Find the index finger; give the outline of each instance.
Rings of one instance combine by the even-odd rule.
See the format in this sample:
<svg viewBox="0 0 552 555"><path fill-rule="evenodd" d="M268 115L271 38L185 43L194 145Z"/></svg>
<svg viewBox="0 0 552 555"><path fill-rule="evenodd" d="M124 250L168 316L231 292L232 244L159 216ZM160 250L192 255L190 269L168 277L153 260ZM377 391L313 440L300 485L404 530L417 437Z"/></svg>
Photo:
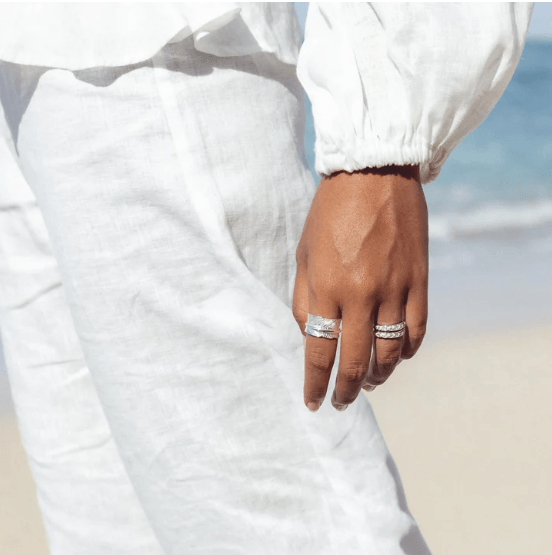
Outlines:
<svg viewBox="0 0 552 555"><path fill-rule="evenodd" d="M323 337L315 337L306 333L305 348L305 366L304 399L306 406L313 412L319 409L325 397L337 350L337 339L330 339ZM315 315L333 319L340 318L338 305L331 303L325 303L321 305L313 302L309 298L309 313Z"/></svg>

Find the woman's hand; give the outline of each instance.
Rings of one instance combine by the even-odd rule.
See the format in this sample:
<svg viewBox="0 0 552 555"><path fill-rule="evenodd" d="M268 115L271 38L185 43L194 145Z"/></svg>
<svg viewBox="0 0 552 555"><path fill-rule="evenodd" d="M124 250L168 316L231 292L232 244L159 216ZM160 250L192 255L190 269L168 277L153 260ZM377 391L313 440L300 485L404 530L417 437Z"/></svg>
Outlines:
<svg viewBox="0 0 552 555"><path fill-rule="evenodd" d="M297 269L293 303L293 314L306 340L304 399L310 410L317 410L325 398L337 348L337 339L318 338L304 333L308 313L328 318L342 318L340 363L331 402L336 409L343 410L354 401L363 387L368 390L384 383L402 359L411 358L419 348L425 333L427 317L428 257L428 214L417 166L390 166L382 168L369 168L354 173L339 172L321 180L311 205L296 253ZM373 338L373 325L378 324L394 324L406 320L406 333L402 338L393 339Z"/></svg>

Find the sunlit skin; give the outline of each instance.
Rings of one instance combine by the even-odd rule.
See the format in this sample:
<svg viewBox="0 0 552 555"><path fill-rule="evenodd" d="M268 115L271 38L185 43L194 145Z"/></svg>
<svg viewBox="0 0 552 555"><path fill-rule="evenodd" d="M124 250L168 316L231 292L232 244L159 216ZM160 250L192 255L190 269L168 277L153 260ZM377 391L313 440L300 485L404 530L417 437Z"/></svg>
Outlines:
<svg viewBox="0 0 552 555"><path fill-rule="evenodd" d="M339 340L313 337L304 331L308 313L329 318L342 318L339 367L331 402L336 410L345 410L358 396L362 388L369 391L385 382L401 360L411 358L419 348L425 334L427 318L428 256L428 217L426 201L420 182L418 166L390 166L382 168L369 168L353 173L337 172L321 180L312 202L296 252L297 268L293 302L293 314L306 340L304 400L309 410L317 410L326 396ZM404 318L407 332L402 338L382 339L373 337L373 324L399 324Z"/></svg>

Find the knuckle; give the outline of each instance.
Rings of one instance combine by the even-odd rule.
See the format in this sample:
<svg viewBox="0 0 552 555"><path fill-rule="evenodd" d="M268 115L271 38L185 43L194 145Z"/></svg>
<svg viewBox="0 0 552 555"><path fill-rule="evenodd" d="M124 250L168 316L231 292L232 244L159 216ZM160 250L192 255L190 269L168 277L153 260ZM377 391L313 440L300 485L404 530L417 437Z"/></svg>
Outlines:
<svg viewBox="0 0 552 555"><path fill-rule="evenodd" d="M426 335L427 325L427 321L426 321L415 324L414 326L409 327L408 332L408 338L410 342L416 343L420 343Z"/></svg>
<svg viewBox="0 0 552 555"><path fill-rule="evenodd" d="M427 326L428 319L428 315L424 313L424 315L419 316L414 323L412 327L416 330L421 334L425 334Z"/></svg>
<svg viewBox="0 0 552 555"><path fill-rule="evenodd" d="M377 360L377 364L378 368L383 369L393 368L397 364L400 357L400 352L397 352L394 356L390 356L392 355L378 356Z"/></svg>
<svg viewBox="0 0 552 555"><path fill-rule="evenodd" d="M429 284L428 276L427 273L418 278L418 283L420 288L425 291L427 292Z"/></svg>
<svg viewBox="0 0 552 555"><path fill-rule="evenodd" d="M367 287L370 287L370 284L367 284L367 280L366 276L363 272L357 271L351 271L347 278L347 287L355 291L365 291Z"/></svg>
<svg viewBox="0 0 552 555"><path fill-rule="evenodd" d="M427 286L428 282L428 266L427 262L424 258L418 263L413 266L413 274L415 277L417 284L422 287Z"/></svg>
<svg viewBox="0 0 552 555"><path fill-rule="evenodd" d="M378 366L391 365L395 365L397 362L400 356L402 348L402 340L400 343L395 341L391 343L387 340L382 340L386 342L381 345L377 345L376 352L376 362Z"/></svg>
<svg viewBox="0 0 552 555"><path fill-rule="evenodd" d="M346 277L346 288L355 299L368 299L378 292L379 288L379 283L376 276L368 274L364 268L351 269L348 269Z"/></svg>
<svg viewBox="0 0 552 555"><path fill-rule="evenodd" d="M365 362L354 362L348 364L343 370L342 379L348 383L357 383L363 381L367 373L368 369L368 364Z"/></svg>
<svg viewBox="0 0 552 555"><path fill-rule="evenodd" d="M392 351L388 351L383 353L377 353L375 364L373 379L382 381L382 383L390 376L399 362L401 355L401 350L399 346L398 348ZM374 385L379 385L375 381Z"/></svg>
<svg viewBox="0 0 552 555"><path fill-rule="evenodd" d="M309 351L307 366L312 370L319 372L326 372L331 365L332 362L329 356L321 350L315 348L310 353Z"/></svg>
<svg viewBox="0 0 552 555"><path fill-rule="evenodd" d="M314 297L315 299L319 297L322 298L327 296L332 293L332 283L329 274L324 274L320 272L312 272L309 277L309 290L310 296Z"/></svg>
<svg viewBox="0 0 552 555"><path fill-rule="evenodd" d="M295 252L295 258L297 262L302 262L306 261L306 257L307 251L304 241L300 241L297 246Z"/></svg>
<svg viewBox="0 0 552 555"><path fill-rule="evenodd" d="M374 371L377 377L384 380L388 378L391 374L399 362L400 356L393 359L377 360L376 365Z"/></svg>
<svg viewBox="0 0 552 555"><path fill-rule="evenodd" d="M307 322L308 316L307 312L302 309L299 307L294 303L292 305L292 313L294 318L299 325L300 325Z"/></svg>
<svg viewBox="0 0 552 555"><path fill-rule="evenodd" d="M387 294L390 298L395 299L397 305L401 305L407 289L408 277L406 273L399 272L395 271L386 278L385 283L385 290Z"/></svg>

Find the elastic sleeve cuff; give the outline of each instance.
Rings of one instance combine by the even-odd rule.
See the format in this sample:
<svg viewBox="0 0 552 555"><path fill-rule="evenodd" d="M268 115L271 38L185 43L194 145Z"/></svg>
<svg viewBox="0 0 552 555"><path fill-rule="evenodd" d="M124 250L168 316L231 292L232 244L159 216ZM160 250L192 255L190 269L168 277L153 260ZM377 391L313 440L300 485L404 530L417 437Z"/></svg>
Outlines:
<svg viewBox="0 0 552 555"><path fill-rule="evenodd" d="M310 2L305 28L305 40L299 53L297 75L311 101L316 135L315 150L315 169L321 175L329 175L340 170L350 172L366 168L393 165L419 165L422 184L436 180L445 161L457 145L487 117L508 84L520 59L533 6L524 2L484 4L452 3L322 3Z"/></svg>

